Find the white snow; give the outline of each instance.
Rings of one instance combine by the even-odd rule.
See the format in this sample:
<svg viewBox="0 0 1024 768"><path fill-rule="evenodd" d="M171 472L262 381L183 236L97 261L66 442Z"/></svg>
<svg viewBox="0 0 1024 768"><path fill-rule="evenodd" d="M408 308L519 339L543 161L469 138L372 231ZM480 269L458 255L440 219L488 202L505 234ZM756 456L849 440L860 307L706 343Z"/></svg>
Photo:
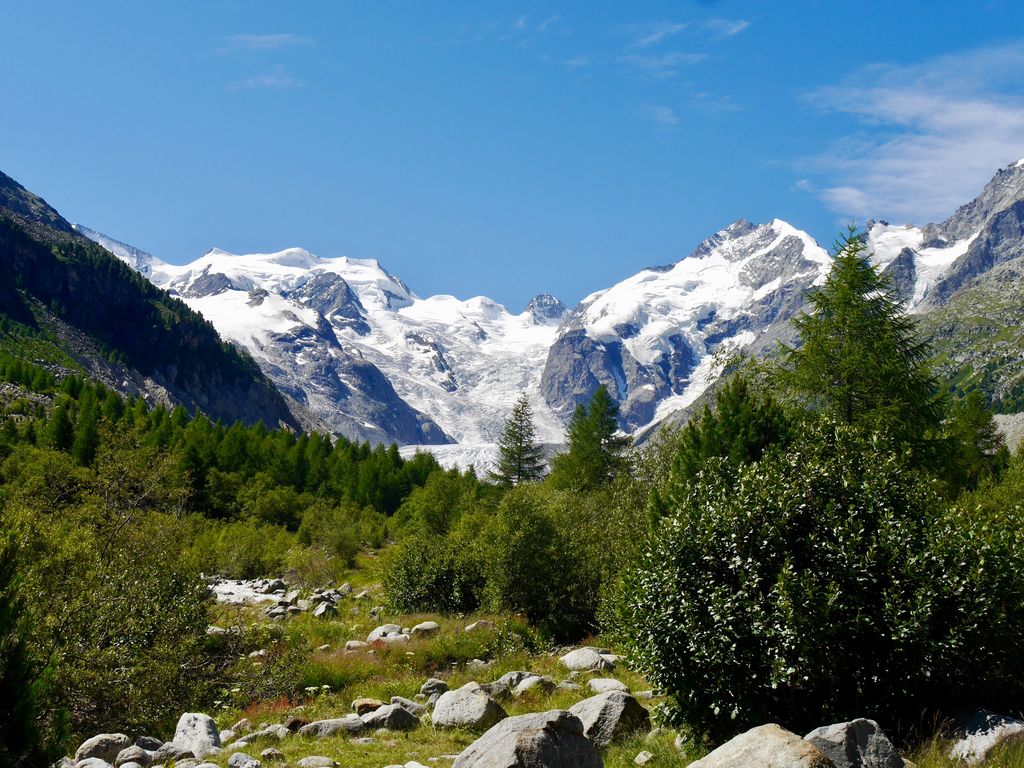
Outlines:
<svg viewBox="0 0 1024 768"><path fill-rule="evenodd" d="M920 248L923 242L923 230L909 225L895 226L879 221L868 230L868 248L873 264L884 270L906 247L914 252L916 277L913 294L907 302L907 311L914 312L927 297L929 291L946 273L955 261L966 252L978 233L943 247Z"/></svg>

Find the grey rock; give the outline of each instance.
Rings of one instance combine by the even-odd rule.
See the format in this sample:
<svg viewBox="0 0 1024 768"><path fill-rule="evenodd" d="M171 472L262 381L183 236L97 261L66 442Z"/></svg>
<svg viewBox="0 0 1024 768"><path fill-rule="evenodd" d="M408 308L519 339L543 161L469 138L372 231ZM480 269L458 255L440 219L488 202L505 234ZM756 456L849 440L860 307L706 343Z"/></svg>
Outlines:
<svg viewBox="0 0 1024 768"><path fill-rule="evenodd" d="M402 626L390 623L381 625L372 630L367 637L366 642L370 644L384 639L389 636L402 634Z"/></svg>
<svg viewBox="0 0 1024 768"><path fill-rule="evenodd" d="M89 757L75 763L75 768L113 768L112 764L98 757Z"/></svg>
<svg viewBox="0 0 1024 768"><path fill-rule="evenodd" d="M243 718L230 727L230 730L240 734L245 734L249 732L253 729L253 723L247 718Z"/></svg>
<svg viewBox="0 0 1024 768"><path fill-rule="evenodd" d="M453 768L603 768L603 762L594 744L584 735L582 723L573 715L565 711L553 710L548 712L531 714L504 719L485 733L462 752L453 764Z"/></svg>
<svg viewBox="0 0 1024 768"><path fill-rule="evenodd" d="M628 692L629 690L627 686L619 680L612 678L595 678L588 681L587 686L593 693L602 693L610 691L615 691Z"/></svg>
<svg viewBox="0 0 1024 768"><path fill-rule="evenodd" d="M412 637L417 638L426 638L437 634L440 630L440 626L437 622L427 621L416 625L412 628L411 633Z"/></svg>
<svg viewBox="0 0 1024 768"><path fill-rule="evenodd" d="M650 751L644 750L637 754L634 760L634 764L641 766L646 765L654 759L654 755Z"/></svg>
<svg viewBox="0 0 1024 768"><path fill-rule="evenodd" d="M333 604L328 602L320 602L313 611L313 616L317 618L323 618L321 619L331 618L337 615L337 610Z"/></svg>
<svg viewBox="0 0 1024 768"><path fill-rule="evenodd" d="M279 724L269 725L258 730L252 732L246 736L246 741L251 742L260 739L266 739L278 741L285 738L290 735L291 731L283 725Z"/></svg>
<svg viewBox="0 0 1024 768"><path fill-rule="evenodd" d="M300 768L333 768L339 764L330 758L319 756L309 756L299 760L296 765Z"/></svg>
<svg viewBox="0 0 1024 768"><path fill-rule="evenodd" d="M419 717L427 713L427 708L423 705L409 699L398 696L391 697L390 703L401 706L415 716Z"/></svg>
<svg viewBox="0 0 1024 768"><path fill-rule="evenodd" d="M986 710L982 710L971 715L959 723L960 737L952 747L949 754L951 760L977 766L985 761L992 750L1004 744L1013 742L1024 744L1024 721L994 713Z"/></svg>
<svg viewBox="0 0 1024 768"><path fill-rule="evenodd" d="M220 732L217 728L217 725L210 716L199 712L187 712L178 719L178 726L174 730L173 742L185 750L189 750L198 758L203 758L216 746L220 746Z"/></svg>
<svg viewBox="0 0 1024 768"><path fill-rule="evenodd" d="M153 763L176 763L182 760L195 757L193 751L189 748L168 741L152 754Z"/></svg>
<svg viewBox="0 0 1024 768"><path fill-rule="evenodd" d="M609 691L584 700L571 707L569 711L578 717L582 723L586 734L595 744L602 748L613 742L641 730L647 731L650 727L649 713L635 698L621 691Z"/></svg>
<svg viewBox="0 0 1024 768"><path fill-rule="evenodd" d="M122 766L127 763L136 763L143 766L148 766L152 759L150 754L142 748L136 745L132 745L121 750L118 754L114 761L114 766Z"/></svg>
<svg viewBox="0 0 1024 768"><path fill-rule="evenodd" d="M121 751L132 745L132 740L124 734L118 733L106 733L94 736L82 743L75 752L75 760L80 761L91 758L97 758L111 764Z"/></svg>
<svg viewBox="0 0 1024 768"><path fill-rule="evenodd" d="M491 631L497 628L493 621L486 620L478 620L465 627L465 632L473 632L485 630Z"/></svg>
<svg viewBox="0 0 1024 768"><path fill-rule="evenodd" d="M357 714L349 714L344 717L315 721L299 729L300 734L307 737L322 738L332 736L340 733L355 734L364 730L367 726Z"/></svg>
<svg viewBox="0 0 1024 768"><path fill-rule="evenodd" d="M274 748L266 748L260 754L260 759L264 762L284 762L286 758L284 753Z"/></svg>
<svg viewBox="0 0 1024 768"><path fill-rule="evenodd" d="M564 317L568 311L564 303L552 295L542 293L532 298L526 306L524 311L530 314L535 324L544 325L557 325Z"/></svg>
<svg viewBox="0 0 1024 768"><path fill-rule="evenodd" d="M159 739L149 736L142 735L137 738L134 743L143 749L151 752L160 748L164 743Z"/></svg>
<svg viewBox="0 0 1024 768"><path fill-rule="evenodd" d="M614 664L606 660L597 650L590 648L580 648L563 655L559 660L561 664L569 670L578 671L609 671L614 668Z"/></svg>
<svg viewBox="0 0 1024 768"><path fill-rule="evenodd" d="M118 768L145 768L147 767L137 762L129 761L131 762L122 763Z"/></svg>
<svg viewBox="0 0 1024 768"><path fill-rule="evenodd" d="M484 731L508 716L506 712L477 683L469 683L461 688L441 694L434 706L431 718L432 724L438 728L461 728Z"/></svg>
<svg viewBox="0 0 1024 768"><path fill-rule="evenodd" d="M838 768L903 768L904 763L897 751L875 721L862 718L818 728L806 735L805 739L826 754Z"/></svg>
<svg viewBox="0 0 1024 768"><path fill-rule="evenodd" d="M434 694L440 694L449 690L449 686L445 681L435 678L430 678L420 687L420 693L428 697Z"/></svg>
<svg viewBox="0 0 1024 768"><path fill-rule="evenodd" d="M766 724L752 729L723 744L701 760L691 763L690 768L834 768L832 761L821 751L811 743L775 724Z"/></svg>
<svg viewBox="0 0 1024 768"><path fill-rule="evenodd" d="M487 693L496 698L504 698L510 695L515 688L524 680L532 675L530 672L517 670L506 673L496 680L481 686Z"/></svg>
<svg viewBox="0 0 1024 768"><path fill-rule="evenodd" d="M409 730L419 725L419 719L399 705L393 704L387 704L361 717L366 727L378 729L383 728L390 730Z"/></svg>
<svg viewBox="0 0 1024 768"><path fill-rule="evenodd" d="M554 681L549 678L536 675L530 675L519 682L513 691L513 696L518 697L532 693L542 693L546 694L552 692L556 687Z"/></svg>
<svg viewBox="0 0 1024 768"><path fill-rule="evenodd" d="M356 640L348 640L345 645L345 651L356 651L365 649L369 647L369 643L364 641Z"/></svg>
<svg viewBox="0 0 1024 768"><path fill-rule="evenodd" d="M259 760L243 752L234 752L229 758L227 762L228 768L261 768L261 764Z"/></svg>

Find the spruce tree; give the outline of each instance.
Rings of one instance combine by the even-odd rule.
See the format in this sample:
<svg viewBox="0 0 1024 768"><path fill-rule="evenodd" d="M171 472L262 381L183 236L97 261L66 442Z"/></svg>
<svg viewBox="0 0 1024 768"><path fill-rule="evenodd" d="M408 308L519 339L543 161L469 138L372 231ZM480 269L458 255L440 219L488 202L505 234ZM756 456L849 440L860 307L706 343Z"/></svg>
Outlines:
<svg viewBox="0 0 1024 768"><path fill-rule="evenodd" d="M782 345L783 365L779 374L782 383L803 403L843 423L885 432L905 444L919 443L938 428L943 414L936 381L929 368L930 346L917 335L915 323L903 310L902 302L886 276L879 273L870 262L861 239L852 228L836 242L833 265L825 283L809 293L810 311L792 320L799 337L797 346Z"/></svg>
<svg viewBox="0 0 1024 768"><path fill-rule="evenodd" d="M524 393L517 400L509 417L506 421L499 443L500 453L496 470L490 473L491 479L499 484L509 486L538 480L543 476L545 465L542 447L535 442L535 430L532 418L532 411L527 397Z"/></svg>
<svg viewBox="0 0 1024 768"><path fill-rule="evenodd" d="M552 470L553 483L558 487L579 491L593 490L607 483L622 464L624 453L631 443L629 437L618 434L618 406L608 392L605 386L600 385L587 405L578 404L570 420L567 430L568 452L555 457Z"/></svg>

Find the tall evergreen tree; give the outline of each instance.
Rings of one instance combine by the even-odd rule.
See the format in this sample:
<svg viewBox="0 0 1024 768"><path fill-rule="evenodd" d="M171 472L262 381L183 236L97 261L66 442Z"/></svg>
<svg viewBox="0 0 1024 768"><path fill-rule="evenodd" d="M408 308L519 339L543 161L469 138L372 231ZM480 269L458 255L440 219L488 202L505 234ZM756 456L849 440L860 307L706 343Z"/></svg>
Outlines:
<svg viewBox="0 0 1024 768"><path fill-rule="evenodd" d="M543 476L545 465L542 447L535 442L535 429L532 417L532 411L527 396L523 393L516 402L510 415L505 423L503 432L499 442L500 453L496 470L490 473L490 478L499 484L509 486L538 480Z"/></svg>
<svg viewBox="0 0 1024 768"><path fill-rule="evenodd" d="M844 423L884 431L905 444L917 444L938 428L943 414L936 380L929 369L930 346L917 335L914 321L903 311L902 302L887 277L879 273L870 262L863 243L852 228L835 243L834 262L825 284L809 293L810 311L792 320L800 340L796 346L783 345L783 364L779 378L802 402Z"/></svg>
<svg viewBox="0 0 1024 768"><path fill-rule="evenodd" d="M606 484L622 464L624 453L631 443L627 436L618 434L618 406L604 385L600 385L587 405L578 404L570 420L567 431L568 452L554 457L551 477L557 487L580 491L589 491Z"/></svg>

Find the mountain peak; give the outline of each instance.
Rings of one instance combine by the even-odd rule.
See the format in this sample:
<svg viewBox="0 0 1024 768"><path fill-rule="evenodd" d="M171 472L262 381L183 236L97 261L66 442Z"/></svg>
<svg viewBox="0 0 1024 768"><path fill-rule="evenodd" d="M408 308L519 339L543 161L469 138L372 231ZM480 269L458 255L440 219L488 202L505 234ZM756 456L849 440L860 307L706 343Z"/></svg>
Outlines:
<svg viewBox="0 0 1024 768"><path fill-rule="evenodd" d="M558 298L546 293L542 293L533 297L526 306L524 311L530 313L535 323L541 323L546 324L560 321L568 311L566 307Z"/></svg>

